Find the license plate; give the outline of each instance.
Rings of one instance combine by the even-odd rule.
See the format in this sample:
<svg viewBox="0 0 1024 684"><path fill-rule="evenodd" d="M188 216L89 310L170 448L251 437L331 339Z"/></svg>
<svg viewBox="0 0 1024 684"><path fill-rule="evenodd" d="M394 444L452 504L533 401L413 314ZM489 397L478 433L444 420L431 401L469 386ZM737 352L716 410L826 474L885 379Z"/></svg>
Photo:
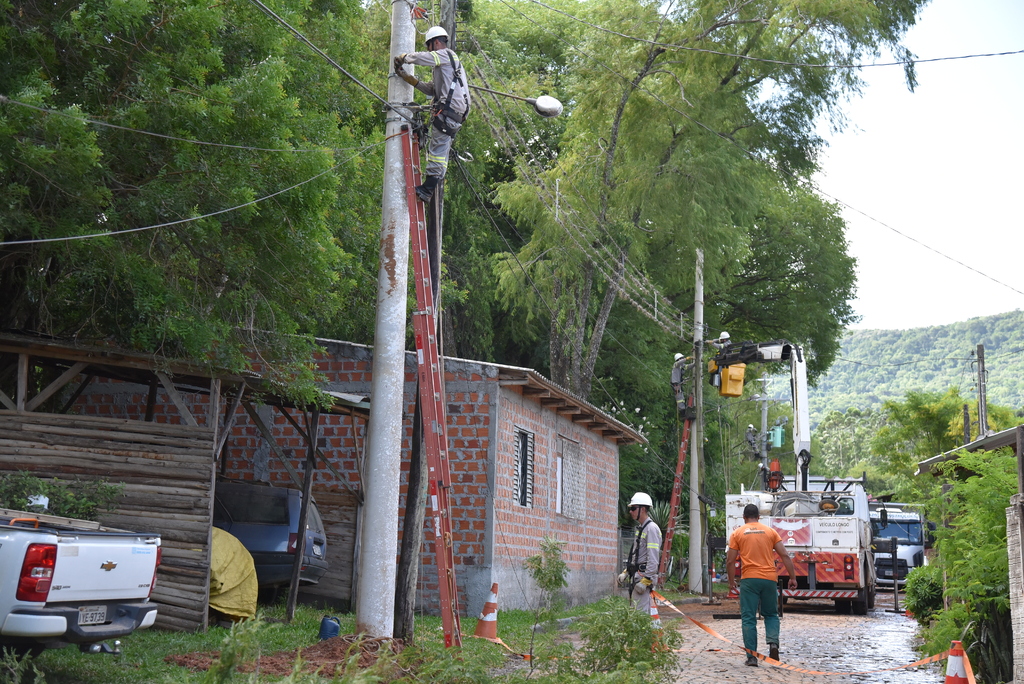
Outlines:
<svg viewBox="0 0 1024 684"><path fill-rule="evenodd" d="M106 606L85 606L79 608L78 625L84 625L103 624L106 620Z"/></svg>
<svg viewBox="0 0 1024 684"><path fill-rule="evenodd" d="M884 570L883 575L886 577L891 577L892 575L892 571L887 571L889 570L885 571Z"/></svg>
<svg viewBox="0 0 1024 684"><path fill-rule="evenodd" d="M312 547L312 552L314 556L319 557L323 556L323 551L322 546L318 544L314 544Z"/></svg>

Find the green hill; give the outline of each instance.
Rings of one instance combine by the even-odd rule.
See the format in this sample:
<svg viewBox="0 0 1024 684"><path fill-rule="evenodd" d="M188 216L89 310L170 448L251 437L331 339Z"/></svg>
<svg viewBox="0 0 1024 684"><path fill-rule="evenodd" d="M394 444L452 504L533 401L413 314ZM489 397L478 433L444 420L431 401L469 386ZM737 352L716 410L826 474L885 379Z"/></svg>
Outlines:
<svg viewBox="0 0 1024 684"><path fill-rule="evenodd" d="M976 318L948 325L902 330L851 330L844 339L839 357L829 371L809 393L812 424L831 409L843 411L851 407L875 408L887 399L902 398L909 390L943 392L950 387L957 387L966 401L977 401L977 372L975 351L978 344L983 344L988 375L988 402L1018 410L1024 407L1024 312L1019 310L1002 314Z"/></svg>

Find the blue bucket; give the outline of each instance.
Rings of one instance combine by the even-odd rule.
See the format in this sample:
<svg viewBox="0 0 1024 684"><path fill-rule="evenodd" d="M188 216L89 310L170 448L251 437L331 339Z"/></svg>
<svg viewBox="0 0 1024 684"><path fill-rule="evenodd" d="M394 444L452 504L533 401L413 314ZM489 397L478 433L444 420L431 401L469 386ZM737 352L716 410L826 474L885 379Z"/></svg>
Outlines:
<svg viewBox="0 0 1024 684"><path fill-rule="evenodd" d="M340 633L340 622L339 618L331 616L324 616L321 621L318 638L324 640L338 636Z"/></svg>

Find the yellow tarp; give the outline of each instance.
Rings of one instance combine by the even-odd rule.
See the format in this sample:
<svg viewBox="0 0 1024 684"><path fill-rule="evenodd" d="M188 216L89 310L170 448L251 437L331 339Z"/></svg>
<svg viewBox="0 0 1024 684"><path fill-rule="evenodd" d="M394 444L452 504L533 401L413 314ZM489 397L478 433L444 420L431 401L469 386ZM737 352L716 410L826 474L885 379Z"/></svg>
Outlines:
<svg viewBox="0 0 1024 684"><path fill-rule="evenodd" d="M255 616L258 590L257 578L252 556L239 540L224 530L214 527L211 560L210 589L210 607L226 615L238 618L251 618Z"/></svg>

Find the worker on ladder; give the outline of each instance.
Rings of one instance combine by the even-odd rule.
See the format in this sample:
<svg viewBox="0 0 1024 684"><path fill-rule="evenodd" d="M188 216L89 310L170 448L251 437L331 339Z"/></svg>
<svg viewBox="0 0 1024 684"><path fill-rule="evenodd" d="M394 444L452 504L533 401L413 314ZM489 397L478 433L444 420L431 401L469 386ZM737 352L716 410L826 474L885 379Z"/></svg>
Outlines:
<svg viewBox="0 0 1024 684"><path fill-rule="evenodd" d="M442 26L434 26L427 30L425 37L427 52L417 52L398 55L394 60L395 73L418 90L432 97L432 128L427 154L426 177L422 185L415 188L418 198L425 203L429 202L446 173L452 141L468 115L470 103L469 87L464 70L456 53L448 47L448 34ZM405 63L433 67L433 80L428 82L420 81L404 70Z"/></svg>

